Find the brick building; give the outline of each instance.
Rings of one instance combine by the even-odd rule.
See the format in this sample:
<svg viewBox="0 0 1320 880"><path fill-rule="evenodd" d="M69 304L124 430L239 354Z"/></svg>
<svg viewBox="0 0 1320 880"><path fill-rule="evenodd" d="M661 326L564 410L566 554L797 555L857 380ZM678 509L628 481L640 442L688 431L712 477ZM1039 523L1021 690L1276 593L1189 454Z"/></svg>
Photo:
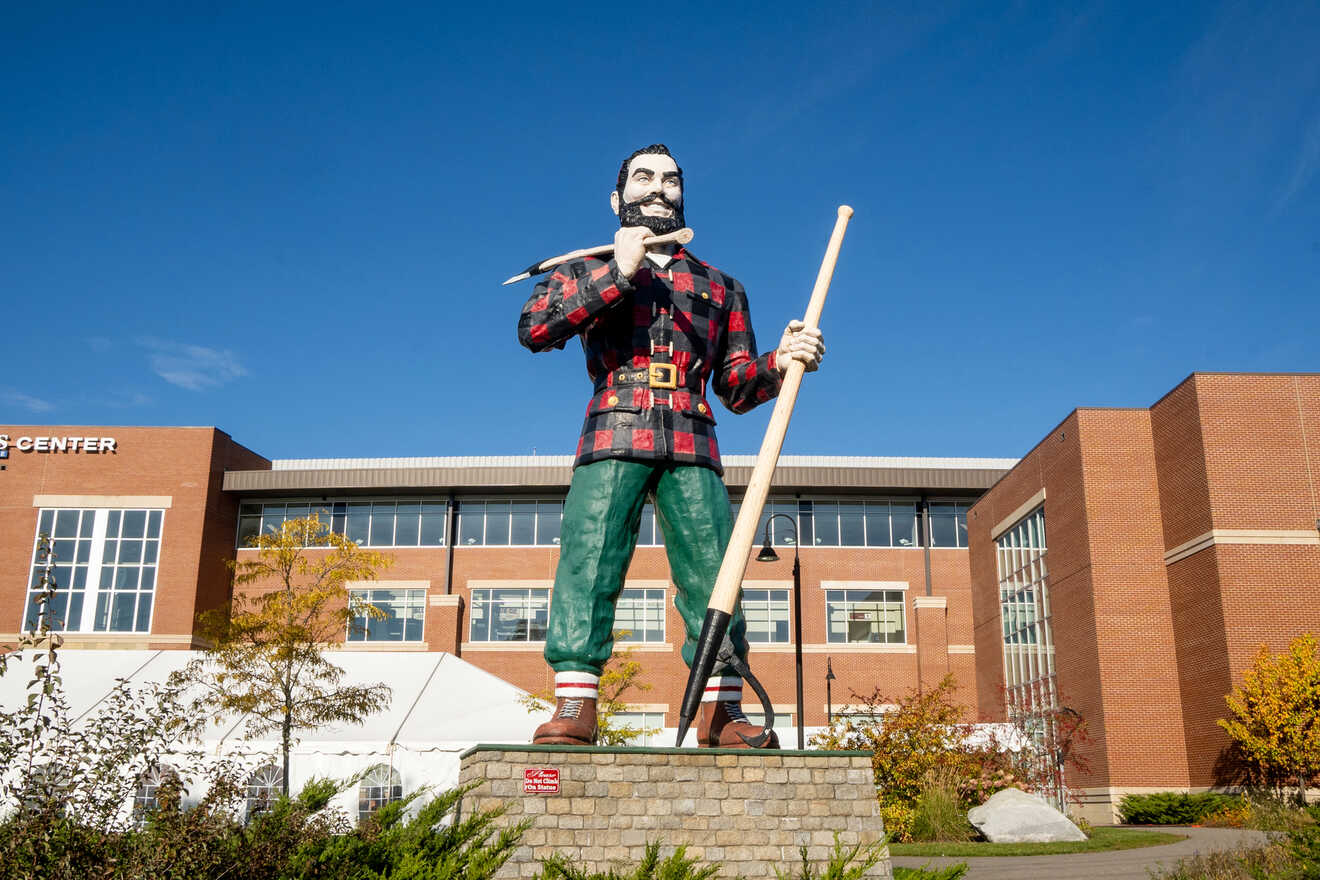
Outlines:
<svg viewBox="0 0 1320 880"><path fill-rule="evenodd" d="M1088 816L1106 821L1123 793L1210 788L1216 784L1215 764L1227 739L1214 722L1226 713L1223 697L1238 683L1262 643L1277 652L1298 634L1320 628L1320 376L1194 373L1148 409L1076 409L973 505L968 518L979 704L984 714L1004 716L1007 697L1023 707L1066 706L1086 718L1093 739L1085 750L1091 773L1068 783L1082 792Z"/></svg>
<svg viewBox="0 0 1320 880"><path fill-rule="evenodd" d="M11 641L34 614L32 594L41 572L34 548L39 531L54 534L58 579L67 595L58 608L69 648L195 648L194 615L223 603L231 586L226 561L253 551L237 549L248 537L285 519L314 512L361 544L386 551L396 562L375 581L359 585L362 597L388 613L345 640L347 650L449 652L526 690L550 689L553 677L541 656L545 618L557 560L561 507L571 473L569 456L267 461L214 428L0 426L0 643ZM782 731L796 722L792 557L794 529L800 534L805 725L825 724L827 659L832 666L834 708L847 705L852 691L898 694L954 674L973 715L977 698L966 525L968 506L1014 464L1011 460L786 457L782 458L766 513L788 514L771 520L780 562L750 562L743 590L755 671L770 691ZM647 727L675 726L686 675L679 653L683 633L661 540L648 506L615 623L629 635L652 689L633 708ZM726 480L735 504L751 473L751 456L725 456Z"/></svg>

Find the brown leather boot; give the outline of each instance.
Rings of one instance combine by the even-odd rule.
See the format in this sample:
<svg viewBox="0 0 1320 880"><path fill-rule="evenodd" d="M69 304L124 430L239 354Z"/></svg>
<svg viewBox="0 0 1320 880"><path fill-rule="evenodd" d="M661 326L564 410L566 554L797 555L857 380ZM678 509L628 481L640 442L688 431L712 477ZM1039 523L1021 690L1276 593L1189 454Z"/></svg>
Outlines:
<svg viewBox="0 0 1320 880"><path fill-rule="evenodd" d="M701 718L697 731L698 742L701 747L743 749L752 748L738 734L752 739L761 733L763 729L749 722L738 701L729 700L723 701L703 702L701 706ZM779 749L779 742L776 733L772 730L766 744L760 748Z"/></svg>
<svg viewBox="0 0 1320 880"><path fill-rule="evenodd" d="M557 699L555 712L551 719L538 727L534 733L533 744L594 745L597 733L596 698L561 697Z"/></svg>

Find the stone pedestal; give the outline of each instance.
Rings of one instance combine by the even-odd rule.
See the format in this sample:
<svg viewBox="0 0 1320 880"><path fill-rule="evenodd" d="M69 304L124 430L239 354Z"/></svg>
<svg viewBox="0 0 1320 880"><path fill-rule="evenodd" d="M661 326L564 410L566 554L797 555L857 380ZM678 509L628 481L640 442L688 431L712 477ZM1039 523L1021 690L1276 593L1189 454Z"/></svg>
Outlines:
<svg viewBox="0 0 1320 880"><path fill-rule="evenodd" d="M775 877L775 867L792 873L800 864L799 846L807 846L809 860L820 865L833 850L834 834L845 845L874 842L884 835L868 752L621 748L513 745L480 745L461 755L460 783L482 782L464 798L462 813L506 805L501 827L527 819L534 820L500 877L530 877L539 872L541 859L556 851L586 871L607 871L611 866L636 865L649 842L660 842L662 858L685 844L687 856L703 863L721 862L722 876ZM892 877L887 857L872 869L872 878Z"/></svg>

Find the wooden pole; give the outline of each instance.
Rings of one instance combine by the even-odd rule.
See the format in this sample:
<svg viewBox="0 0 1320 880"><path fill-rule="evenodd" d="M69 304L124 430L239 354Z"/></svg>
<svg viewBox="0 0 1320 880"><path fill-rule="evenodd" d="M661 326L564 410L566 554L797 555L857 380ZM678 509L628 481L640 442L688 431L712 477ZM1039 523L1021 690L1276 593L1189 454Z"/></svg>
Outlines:
<svg viewBox="0 0 1320 880"><path fill-rule="evenodd" d="M701 696L727 629L728 620L739 600L741 587L760 514L764 506L805 370L805 364L795 359L789 364L725 553L708 607L706 619L691 669L679 719L678 742L680 746L699 705ZM803 321L807 328L817 327L848 223L854 210L845 205L838 208L837 217Z"/></svg>

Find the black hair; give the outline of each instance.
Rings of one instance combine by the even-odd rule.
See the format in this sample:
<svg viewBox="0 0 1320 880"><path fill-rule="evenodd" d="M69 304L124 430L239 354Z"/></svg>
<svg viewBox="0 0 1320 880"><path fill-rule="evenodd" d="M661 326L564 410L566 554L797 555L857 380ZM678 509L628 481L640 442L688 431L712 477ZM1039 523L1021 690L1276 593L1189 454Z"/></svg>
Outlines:
<svg viewBox="0 0 1320 880"><path fill-rule="evenodd" d="M621 199L626 180L629 166L632 160L640 155L655 154L673 157L668 148L663 144L656 143L636 150L623 160L618 175L616 189ZM683 173L681 167L678 167L679 184L683 184Z"/></svg>

